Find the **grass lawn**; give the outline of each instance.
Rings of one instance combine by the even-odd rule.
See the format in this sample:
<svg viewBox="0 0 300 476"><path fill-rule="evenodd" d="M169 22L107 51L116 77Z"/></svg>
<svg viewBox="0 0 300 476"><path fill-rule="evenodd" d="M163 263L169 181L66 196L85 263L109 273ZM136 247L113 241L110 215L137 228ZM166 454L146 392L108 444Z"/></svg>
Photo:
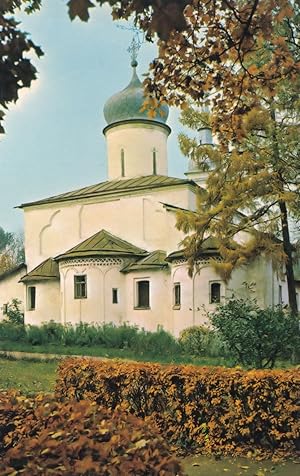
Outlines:
<svg viewBox="0 0 300 476"><path fill-rule="evenodd" d="M21 360L0 359L0 390L12 389L16 389L28 395L41 392L52 392L54 389L56 374L55 374L58 363L54 361L52 362L40 362Z"/></svg>
<svg viewBox="0 0 300 476"><path fill-rule="evenodd" d="M129 349L106 348L99 346L66 346L53 344L33 345L23 342L0 341L0 352L11 351L16 351L32 353L58 354L63 355L85 355L97 357L116 358L139 361L164 363L167 364L171 363L178 364L191 364L203 366L225 366L232 367L234 363L228 359L221 357L196 357L180 355L180 354L174 356L168 355L162 355L146 353L138 353L133 350Z"/></svg>

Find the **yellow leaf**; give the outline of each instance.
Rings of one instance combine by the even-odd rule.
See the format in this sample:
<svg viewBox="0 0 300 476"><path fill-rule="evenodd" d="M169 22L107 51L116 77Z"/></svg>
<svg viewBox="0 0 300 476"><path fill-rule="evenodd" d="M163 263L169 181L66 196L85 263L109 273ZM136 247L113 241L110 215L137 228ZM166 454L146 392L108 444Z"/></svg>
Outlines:
<svg viewBox="0 0 300 476"><path fill-rule="evenodd" d="M144 448L147 445L148 441L144 439L142 439L138 441L135 444L135 448L140 449L140 448Z"/></svg>
<svg viewBox="0 0 300 476"><path fill-rule="evenodd" d="M64 433L63 431L59 431L57 432L52 434L51 437L51 438L56 439L63 435Z"/></svg>

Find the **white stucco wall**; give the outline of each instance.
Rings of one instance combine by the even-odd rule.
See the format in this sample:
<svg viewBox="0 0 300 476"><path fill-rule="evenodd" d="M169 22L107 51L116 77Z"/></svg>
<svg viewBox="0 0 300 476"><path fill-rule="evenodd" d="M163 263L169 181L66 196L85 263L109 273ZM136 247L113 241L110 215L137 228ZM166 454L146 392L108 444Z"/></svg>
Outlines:
<svg viewBox="0 0 300 476"><path fill-rule="evenodd" d="M0 320L5 319L7 316L3 312L3 306L11 302L15 298L21 301L20 310L24 312L24 284L18 282L26 273L26 269L24 266L23 268L11 274L0 280Z"/></svg>
<svg viewBox="0 0 300 476"><path fill-rule="evenodd" d="M53 257L64 252L100 230L104 229L121 238L148 251L163 249L169 253L177 249L179 243L185 235L175 228L175 213L168 211L161 202L188 208L194 194L188 186L172 187L161 190L145 191L142 195L138 194L126 195L122 197L104 201L100 199L82 202L80 201L29 207L25 209L25 239L26 261L29 271L49 257Z"/></svg>
<svg viewBox="0 0 300 476"><path fill-rule="evenodd" d="M213 281L221 284L221 299L223 302L226 291L226 286L214 269L205 262L195 274L191 277L188 275L186 263L172 265L172 290L175 283L180 283L181 289L181 305L178 307L173 306L173 331L174 335L178 336L183 329L191 326L208 324L207 313L215 309L216 304L210 303L210 286Z"/></svg>
<svg viewBox="0 0 300 476"><path fill-rule="evenodd" d="M126 320L131 324L133 324L151 331L156 331L159 325L162 326L166 330L172 332L172 320L171 307L172 299L170 285L170 274L168 271L160 270L146 270L133 272L126 275L125 292L127 297L126 310ZM150 304L149 309L136 309L136 284L138 280L149 280L150 284Z"/></svg>
<svg viewBox="0 0 300 476"><path fill-rule="evenodd" d="M125 304L126 296L124 292L124 275L119 271L123 264L123 260L87 260L81 261L60 263L60 273L61 291L63 299L61 313L61 322L64 324L68 323L77 324L81 322L99 324L105 322L119 324L125 320ZM74 297L74 275L86 275L87 279L87 297L80 299ZM112 288L118 289L118 303L112 304Z"/></svg>
<svg viewBox="0 0 300 476"><path fill-rule="evenodd" d="M123 124L107 129L105 133L107 146L108 168L108 179L112 180L153 174L153 150L156 150L156 174L161 175L167 175L167 140L169 133L168 128L154 124L134 123ZM122 178L121 169L121 152L122 148L124 152L124 168L125 176Z"/></svg>
<svg viewBox="0 0 300 476"><path fill-rule="evenodd" d="M25 324L40 325L45 322L50 321L60 322L60 286L58 280L47 280L38 282L36 281L24 285L24 301L26 302L25 309ZM35 286L36 290L36 304L35 309L31 310L28 309L28 287Z"/></svg>

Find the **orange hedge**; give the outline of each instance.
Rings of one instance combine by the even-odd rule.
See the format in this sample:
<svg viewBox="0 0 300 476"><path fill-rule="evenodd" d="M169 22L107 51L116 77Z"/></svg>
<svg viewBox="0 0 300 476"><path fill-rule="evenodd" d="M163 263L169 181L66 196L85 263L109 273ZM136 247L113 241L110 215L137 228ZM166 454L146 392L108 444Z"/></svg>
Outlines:
<svg viewBox="0 0 300 476"><path fill-rule="evenodd" d="M183 475L180 465L171 453L162 438L142 420L120 409L113 411L100 407L95 403L87 401L78 402L74 401L59 403L49 396L40 396L33 398L27 398L9 392L0 394L0 455L0 476L33 476L48 475L77 476L81 475L92 476L100 475L107 476L132 475L159 476Z"/></svg>
<svg viewBox="0 0 300 476"><path fill-rule="evenodd" d="M261 370L249 371L222 368L150 364L146 363L129 363L117 361L98 361L91 359L70 358L62 362L60 366L56 389L57 396L62 399L76 398L77 400L88 399L113 409L120 404L131 412L142 418L154 420L161 433L174 445L191 450L201 450L208 453L222 451L223 454L244 454L250 451L257 456L285 456L294 455L299 448L300 436L299 428L300 406L300 376L298 370Z"/></svg>

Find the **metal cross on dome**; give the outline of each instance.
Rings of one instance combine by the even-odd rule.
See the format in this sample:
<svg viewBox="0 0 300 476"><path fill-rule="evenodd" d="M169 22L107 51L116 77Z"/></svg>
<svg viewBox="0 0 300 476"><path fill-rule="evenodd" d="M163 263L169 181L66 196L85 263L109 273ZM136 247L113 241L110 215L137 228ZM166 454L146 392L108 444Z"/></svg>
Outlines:
<svg viewBox="0 0 300 476"><path fill-rule="evenodd" d="M140 41L139 36L137 32L135 32L135 33L132 40L130 45L127 50L130 53L131 57L131 63L133 64L137 63L137 59L139 50L141 47L142 42Z"/></svg>
<svg viewBox="0 0 300 476"><path fill-rule="evenodd" d="M128 46L127 50L130 54L131 58L131 63L137 65L137 61L138 53L144 41L144 37L141 31L134 25L129 23L128 26L121 25L117 25L118 28L125 30L132 31L133 33L133 37L129 47ZM141 40L141 36L142 34L142 38Z"/></svg>

